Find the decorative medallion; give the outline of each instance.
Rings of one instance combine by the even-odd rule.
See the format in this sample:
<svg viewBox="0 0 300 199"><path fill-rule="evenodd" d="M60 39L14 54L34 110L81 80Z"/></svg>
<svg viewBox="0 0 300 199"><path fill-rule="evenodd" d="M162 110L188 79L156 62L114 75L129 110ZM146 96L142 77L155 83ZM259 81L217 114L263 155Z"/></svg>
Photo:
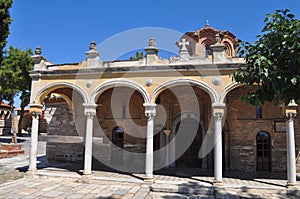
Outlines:
<svg viewBox="0 0 300 199"><path fill-rule="evenodd" d="M221 78L219 77L215 77L212 81L213 84L217 86L221 84L222 82Z"/></svg>
<svg viewBox="0 0 300 199"><path fill-rule="evenodd" d="M153 85L153 79L152 78L148 78L146 81L145 85L146 83L146 87L147 85L149 87Z"/></svg>
<svg viewBox="0 0 300 199"><path fill-rule="evenodd" d="M87 88L90 88L92 86L93 82L92 80L87 80L86 84Z"/></svg>

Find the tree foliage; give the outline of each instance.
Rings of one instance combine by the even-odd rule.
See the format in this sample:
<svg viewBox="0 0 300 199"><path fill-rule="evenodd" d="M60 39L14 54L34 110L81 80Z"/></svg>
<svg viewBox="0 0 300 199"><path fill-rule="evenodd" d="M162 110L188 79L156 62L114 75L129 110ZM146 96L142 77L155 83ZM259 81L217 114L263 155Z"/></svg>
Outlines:
<svg viewBox="0 0 300 199"><path fill-rule="evenodd" d="M10 32L9 31L9 25L11 24L12 20L12 19L10 16L9 10L11 7L13 3L13 1L11 0L0 0L0 64L2 60L2 54L3 50L7 43L7 41L6 40Z"/></svg>
<svg viewBox="0 0 300 199"><path fill-rule="evenodd" d="M34 52L30 49L23 51L21 49L10 46L8 50L5 49L2 64L0 70L0 101L5 100L9 101L12 106L14 103L14 97L18 94L21 100L21 114L19 122L19 134L21 131L21 125L24 112L24 108L28 105L30 99L31 79L29 75L29 71L32 70L33 64L33 60L31 56Z"/></svg>
<svg viewBox="0 0 300 199"><path fill-rule="evenodd" d="M4 51L4 59L1 66L0 71L0 88L1 98L10 101L12 91L15 95L16 93L21 92L29 92L31 85L31 78L29 75L29 71L32 70L33 64L33 60L31 56L34 52L30 49L23 51L21 49L10 46L9 49Z"/></svg>
<svg viewBox="0 0 300 199"><path fill-rule="evenodd" d="M135 57L132 56L131 55L130 60L135 61L137 61L143 59L144 55L144 53L142 52L136 52Z"/></svg>
<svg viewBox="0 0 300 199"><path fill-rule="evenodd" d="M264 21L265 25L262 31L262 34L257 36L257 40L252 44L245 42L241 42L239 46L239 52L241 56L245 57L245 65L234 72L232 79L241 84L255 86L255 91L248 92L243 98L248 102L254 105L261 104L267 101L272 102L276 104L284 102L286 105L292 98L299 102L300 98L300 21L287 9L283 10L277 10L272 14L267 14Z"/></svg>

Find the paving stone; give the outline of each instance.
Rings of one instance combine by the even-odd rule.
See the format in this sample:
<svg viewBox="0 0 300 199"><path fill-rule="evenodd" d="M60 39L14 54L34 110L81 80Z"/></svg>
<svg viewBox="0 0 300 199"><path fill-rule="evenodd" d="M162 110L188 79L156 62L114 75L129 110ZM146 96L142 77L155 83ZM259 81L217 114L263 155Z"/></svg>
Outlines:
<svg viewBox="0 0 300 199"><path fill-rule="evenodd" d="M130 193L128 193L121 198L123 199L129 199L133 198L134 194Z"/></svg>
<svg viewBox="0 0 300 199"><path fill-rule="evenodd" d="M86 194L82 199L90 199L95 198L97 194L93 194L89 193L90 194Z"/></svg>
<svg viewBox="0 0 300 199"><path fill-rule="evenodd" d="M128 193L128 191L130 190L121 188L119 189L118 190L114 192L114 194L119 195L126 195L124 194Z"/></svg>
<svg viewBox="0 0 300 199"><path fill-rule="evenodd" d="M102 185L98 187L93 190L92 189L90 193L93 193L98 194L103 190L109 186L107 185Z"/></svg>
<svg viewBox="0 0 300 199"><path fill-rule="evenodd" d="M219 191L215 194L215 198L218 199L238 199L240 198L237 192L234 192L230 191L232 192L224 191Z"/></svg>
<svg viewBox="0 0 300 199"><path fill-rule="evenodd" d="M42 195L42 196L56 198L54 197L58 197L58 196L63 194L63 192L62 191L50 190L52 191L48 191L43 194Z"/></svg>
<svg viewBox="0 0 300 199"><path fill-rule="evenodd" d="M39 191L39 189L35 188L29 188L23 191L29 195L30 194L32 194Z"/></svg>
<svg viewBox="0 0 300 199"><path fill-rule="evenodd" d="M141 188L136 192L137 193L133 196L138 197L143 197L144 198L149 192L149 188L143 188L145 187Z"/></svg>
<svg viewBox="0 0 300 199"><path fill-rule="evenodd" d="M119 199L123 198L123 195L113 194L108 198Z"/></svg>
<svg viewBox="0 0 300 199"><path fill-rule="evenodd" d="M0 195L10 192L10 191L9 187L8 189L1 189L0 191Z"/></svg>
<svg viewBox="0 0 300 199"><path fill-rule="evenodd" d="M76 194L72 194L65 198L70 199L80 199L84 197L86 195L82 194L80 194L74 193Z"/></svg>
<svg viewBox="0 0 300 199"><path fill-rule="evenodd" d="M132 197L132 199L144 199L146 197L140 196L136 196Z"/></svg>
<svg viewBox="0 0 300 199"><path fill-rule="evenodd" d="M129 191L128 193L134 193L134 194L141 188L138 186L134 186L136 187L132 187Z"/></svg>
<svg viewBox="0 0 300 199"><path fill-rule="evenodd" d="M103 197L108 197L112 195L118 188L119 187L112 187L110 186L108 187L102 191L98 194L97 193L96 197L100 196Z"/></svg>

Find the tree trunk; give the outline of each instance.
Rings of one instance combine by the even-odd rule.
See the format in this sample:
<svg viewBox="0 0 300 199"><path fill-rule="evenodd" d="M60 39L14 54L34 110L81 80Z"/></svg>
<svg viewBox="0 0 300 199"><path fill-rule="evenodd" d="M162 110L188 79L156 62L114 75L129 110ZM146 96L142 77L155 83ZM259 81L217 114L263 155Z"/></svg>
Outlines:
<svg viewBox="0 0 300 199"><path fill-rule="evenodd" d="M20 96L21 102L20 109L21 107L20 113L18 125L18 136L22 136L22 125L24 116L25 108L25 100L24 93L26 92L22 91L21 98Z"/></svg>
<svg viewBox="0 0 300 199"><path fill-rule="evenodd" d="M15 94L13 89L12 74L10 77L11 96L10 98L11 114L11 128L12 134L12 138L11 142L16 144L17 142L17 135L16 130L14 124L14 96Z"/></svg>

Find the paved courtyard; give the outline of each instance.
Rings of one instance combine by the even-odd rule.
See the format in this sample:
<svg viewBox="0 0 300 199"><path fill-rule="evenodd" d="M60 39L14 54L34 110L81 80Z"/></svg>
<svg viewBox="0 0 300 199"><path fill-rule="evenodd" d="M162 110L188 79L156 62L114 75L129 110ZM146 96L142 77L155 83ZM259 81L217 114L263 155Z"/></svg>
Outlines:
<svg viewBox="0 0 300 199"><path fill-rule="evenodd" d="M35 174L25 173L28 163L28 156L29 138L22 138L22 142L25 150L25 155L4 159L0 159L0 173L1 177L8 173L13 172L11 179L7 179L5 183L0 184L0 198L100 198L110 198L114 199L123 198L220 198L300 198L300 190L287 190L285 186L286 182L285 175L280 174L268 173L227 172L224 175L224 187L217 187L212 185L212 175L208 172L204 170L189 170L179 169L169 170L168 172L162 171L154 176L154 183L144 183L142 174L129 174L106 171L94 171L92 176L88 177L82 176L80 170L73 169L79 165L69 164L46 165L45 160L45 156L44 152L45 144L44 142L39 143L38 163L40 168ZM21 175L16 177L15 174Z"/></svg>
<svg viewBox="0 0 300 199"><path fill-rule="evenodd" d="M116 174L113 175L108 173L100 178L96 175L90 178L75 177L73 174L69 175L62 171L53 171L46 175L27 175L23 178L18 180L2 184L0 188L0 198L100 198L110 198L114 199L123 198L299 198L298 191L296 195L288 195L286 189L277 189L269 187L253 188L245 186L239 189L228 186L221 188L203 185L186 181L174 181L173 183L160 181L156 183L152 184L145 183L137 179L133 181L130 177L126 178L125 176ZM117 177L121 177L118 181Z"/></svg>

